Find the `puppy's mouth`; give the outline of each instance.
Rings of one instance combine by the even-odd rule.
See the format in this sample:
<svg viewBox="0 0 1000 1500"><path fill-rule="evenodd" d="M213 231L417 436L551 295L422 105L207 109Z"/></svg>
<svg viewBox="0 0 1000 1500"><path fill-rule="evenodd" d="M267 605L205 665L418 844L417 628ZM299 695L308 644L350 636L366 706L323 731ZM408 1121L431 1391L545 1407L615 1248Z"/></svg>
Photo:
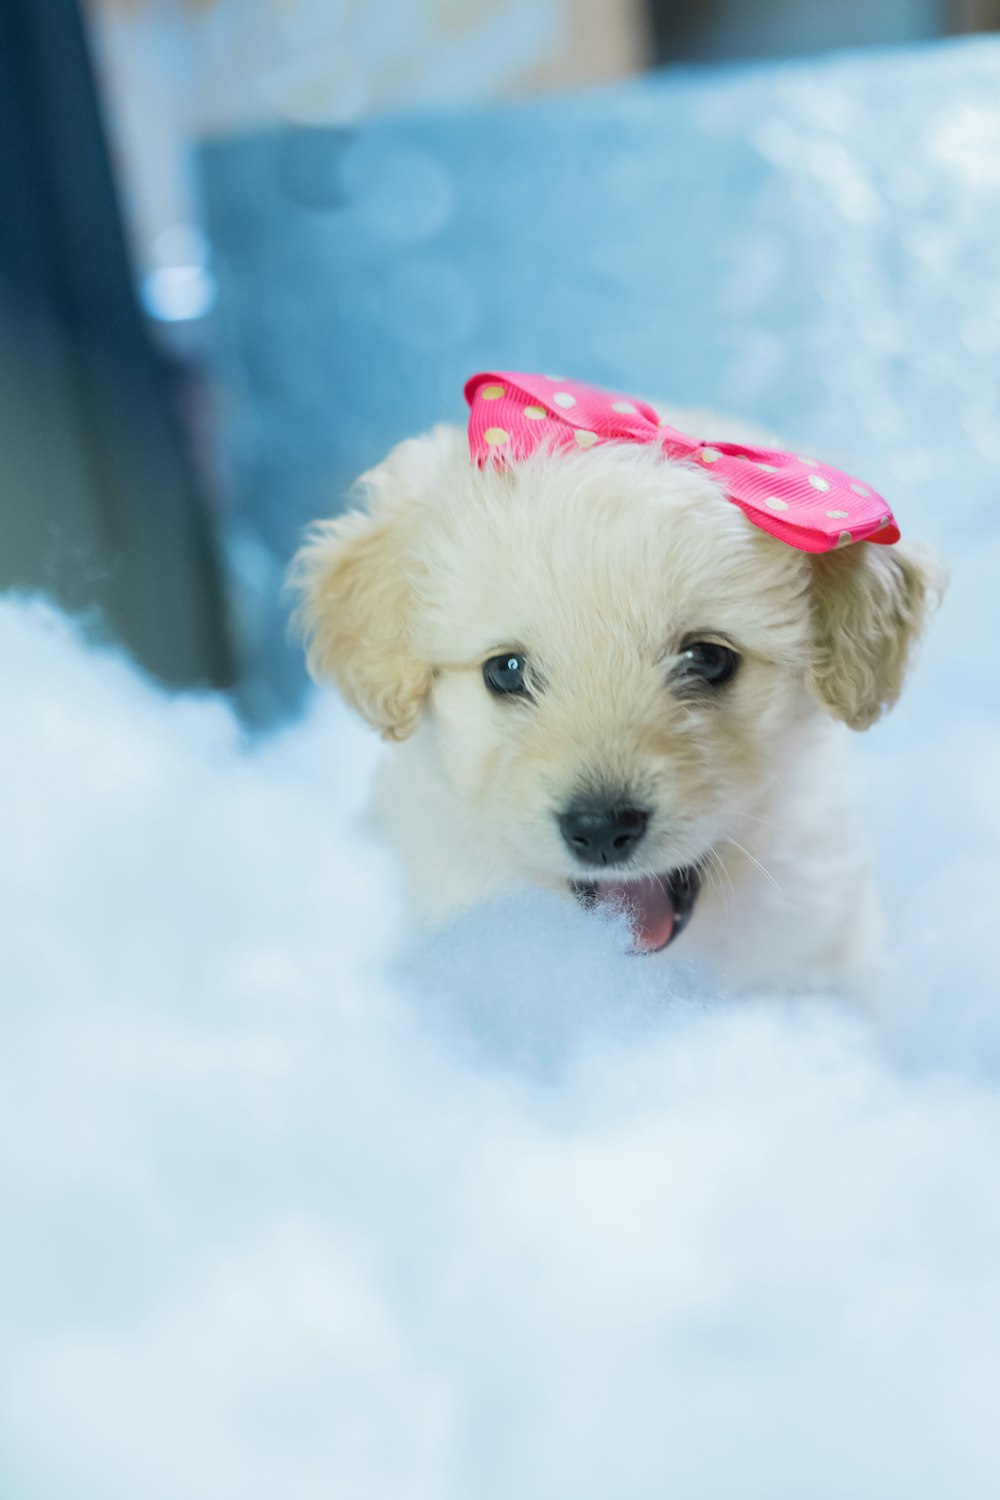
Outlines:
<svg viewBox="0 0 1000 1500"><path fill-rule="evenodd" d="M633 930L634 951L644 953L660 951L678 937L690 920L700 890L701 880L696 867L688 866L662 875L642 877L631 881L573 881L571 887L581 904L589 908L600 907L627 914Z"/></svg>

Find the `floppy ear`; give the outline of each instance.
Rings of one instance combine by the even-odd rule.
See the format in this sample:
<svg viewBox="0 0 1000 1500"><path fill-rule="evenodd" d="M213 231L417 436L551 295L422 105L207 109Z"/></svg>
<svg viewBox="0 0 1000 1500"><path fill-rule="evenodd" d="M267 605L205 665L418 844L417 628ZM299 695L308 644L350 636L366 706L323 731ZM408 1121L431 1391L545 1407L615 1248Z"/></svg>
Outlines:
<svg viewBox="0 0 1000 1500"><path fill-rule="evenodd" d="M930 551L862 542L839 550L812 556L813 658L807 681L812 692L834 715L856 730L868 728L898 699L911 653L929 609L942 595L946 580L944 567Z"/></svg>
<svg viewBox="0 0 1000 1500"><path fill-rule="evenodd" d="M420 521L421 503L394 482L406 462L405 443L381 466L358 481L367 496L369 512L356 511L314 526L292 564L289 583L300 596L294 620L304 639L310 673L316 679L332 679L346 700L389 740L403 740L414 730L431 685L431 665L417 658L411 644L417 602L414 589L416 532Z"/></svg>

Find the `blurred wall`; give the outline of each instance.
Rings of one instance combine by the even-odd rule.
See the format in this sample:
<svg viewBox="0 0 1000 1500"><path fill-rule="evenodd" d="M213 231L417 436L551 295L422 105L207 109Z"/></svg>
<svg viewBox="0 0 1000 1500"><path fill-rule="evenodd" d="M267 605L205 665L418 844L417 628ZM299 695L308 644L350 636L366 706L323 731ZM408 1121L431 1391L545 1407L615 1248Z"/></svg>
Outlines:
<svg viewBox="0 0 1000 1500"><path fill-rule="evenodd" d="M650 60L646 0L376 0L160 0L87 0L139 273L172 262L176 228L199 220L191 147L195 140L250 131L278 123L336 125L397 109L458 108L532 92L610 80L641 70Z"/></svg>

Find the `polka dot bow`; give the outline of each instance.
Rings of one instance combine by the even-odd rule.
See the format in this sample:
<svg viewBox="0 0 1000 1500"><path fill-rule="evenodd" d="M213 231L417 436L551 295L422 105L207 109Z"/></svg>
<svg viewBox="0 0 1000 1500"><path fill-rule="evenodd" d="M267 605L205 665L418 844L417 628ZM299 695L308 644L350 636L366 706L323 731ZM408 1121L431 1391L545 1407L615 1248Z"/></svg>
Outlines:
<svg viewBox="0 0 1000 1500"><path fill-rule="evenodd" d="M499 372L475 374L466 384L465 395L470 407L469 438L472 458L481 467L490 461L501 464L522 459L544 443L556 449L587 448L609 442L656 443L667 457L706 466L723 485L728 496L758 528L799 550L817 553L865 540L891 545L900 534L888 505L874 489L837 469L798 454L734 443L697 440L664 423L649 404L575 382L534 374Z"/></svg>

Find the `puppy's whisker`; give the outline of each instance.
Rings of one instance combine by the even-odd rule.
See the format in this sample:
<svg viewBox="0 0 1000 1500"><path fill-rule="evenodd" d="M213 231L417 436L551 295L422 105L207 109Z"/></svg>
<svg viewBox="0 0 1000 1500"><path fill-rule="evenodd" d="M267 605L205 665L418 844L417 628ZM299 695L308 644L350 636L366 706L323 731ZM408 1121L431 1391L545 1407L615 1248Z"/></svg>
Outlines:
<svg viewBox="0 0 1000 1500"><path fill-rule="evenodd" d="M735 811L731 816L743 818L779 832L785 828L785 825L774 820L763 818L757 815L743 811Z"/></svg>
<svg viewBox="0 0 1000 1500"><path fill-rule="evenodd" d="M710 847L696 863L699 872L705 876L710 887L718 891L728 913L736 900L732 879L718 851Z"/></svg>
<svg viewBox="0 0 1000 1500"><path fill-rule="evenodd" d="M737 840L726 834L725 841L741 852L764 876L779 894L783 894L780 884L766 867Z"/></svg>

